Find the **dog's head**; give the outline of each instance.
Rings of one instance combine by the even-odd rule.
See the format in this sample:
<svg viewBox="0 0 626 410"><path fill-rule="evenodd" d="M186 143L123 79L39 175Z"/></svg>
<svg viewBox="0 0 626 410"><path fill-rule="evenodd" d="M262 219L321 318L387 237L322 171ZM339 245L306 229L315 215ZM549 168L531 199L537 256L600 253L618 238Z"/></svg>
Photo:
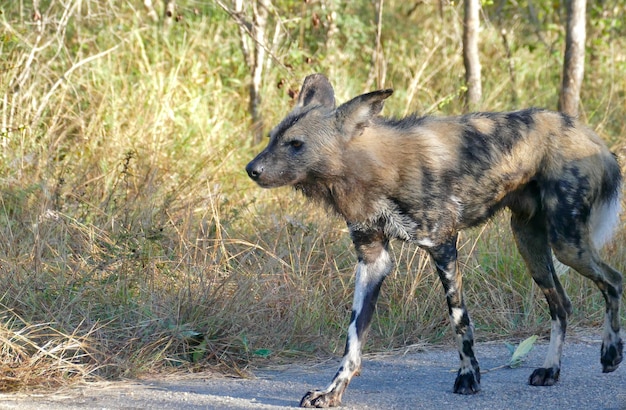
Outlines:
<svg viewBox="0 0 626 410"><path fill-rule="evenodd" d="M342 154L348 141L361 133L370 123L371 119L379 114L383 106L383 101L393 93L390 89L363 94L336 108L334 91L328 79L322 73L306 76L295 107L270 133L269 145L246 166L247 174L262 187L269 188L288 185L295 186L305 183L309 180L327 177L340 173L342 162Z"/></svg>

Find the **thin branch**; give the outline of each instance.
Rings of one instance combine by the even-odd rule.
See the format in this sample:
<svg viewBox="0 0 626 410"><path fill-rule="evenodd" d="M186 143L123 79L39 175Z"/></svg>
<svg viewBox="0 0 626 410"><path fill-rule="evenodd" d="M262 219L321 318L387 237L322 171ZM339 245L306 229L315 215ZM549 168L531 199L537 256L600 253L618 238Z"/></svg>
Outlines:
<svg viewBox="0 0 626 410"><path fill-rule="evenodd" d="M153 5L152 0L144 0L143 3L148 13L148 15L153 21L154 22L158 22L159 19L158 14L155 9Z"/></svg>
<svg viewBox="0 0 626 410"><path fill-rule="evenodd" d="M250 23L246 22L240 14L233 11L220 0L215 0L216 4L219 6L240 26L240 30L244 33L254 41L256 42L255 37L250 28ZM291 72L271 51L266 44L259 44L268 54L271 59L279 66L289 73Z"/></svg>

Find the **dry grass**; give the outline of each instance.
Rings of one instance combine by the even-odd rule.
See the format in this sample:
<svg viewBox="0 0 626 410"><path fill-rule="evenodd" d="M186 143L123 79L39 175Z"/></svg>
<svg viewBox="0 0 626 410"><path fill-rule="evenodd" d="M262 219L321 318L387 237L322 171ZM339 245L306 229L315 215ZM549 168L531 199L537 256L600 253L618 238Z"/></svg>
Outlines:
<svg viewBox="0 0 626 410"><path fill-rule="evenodd" d="M249 362L309 355L341 354L350 311L355 257L344 225L289 190L262 191L246 178L243 168L259 147L251 147L247 123L247 73L239 52L238 31L232 21L210 3L178 1L184 18L165 36L134 2L51 0L43 11L43 25L33 23L28 4L15 1L0 8L0 229L0 329L0 391L100 377L125 377L167 369L244 372ZM454 113L461 111L462 69L458 6L447 7L443 27L435 5L423 4L421 14L406 15L405 6L391 2L386 12L387 85L397 88L385 111L399 115L409 111ZM312 12L325 12L315 1L301 17L301 7L277 9L272 19L282 18L284 36L274 49L278 60L295 68L270 67L266 75L264 110L268 124L278 120L290 106L287 90L297 88L303 75L320 70L331 74L341 101L367 89L373 33L366 6L339 5L338 25L340 49L324 49L324 31L310 26ZM480 229L462 234L460 245L468 302L481 338L498 338L547 332L547 310L513 246L504 215ZM393 243L397 268L384 285L367 350L387 349L414 343L448 341L449 327L443 294L426 255L412 245ZM512 84L497 24L483 30L485 107L491 109L555 105L560 67L558 48L563 35L549 30L544 33L552 48L530 38L534 28L511 15L510 39L517 78ZM594 46L584 90L584 115L618 151L623 145L626 87L623 37L613 37ZM597 326L602 322L603 302L597 290L574 273L563 278L575 306L573 326ZM623 229L612 247L605 249L609 260L624 272ZM517 90L517 102L509 99L512 86ZM284 79L285 87L273 86Z"/></svg>
<svg viewBox="0 0 626 410"><path fill-rule="evenodd" d="M96 366L98 353L92 351L90 340L91 330L79 336L75 334L65 334L57 330L50 324L28 324L20 321L14 316L9 319L5 315L0 326L0 344L3 348L0 352L0 391L12 391L35 387L55 387L69 383L93 379L93 374Z"/></svg>

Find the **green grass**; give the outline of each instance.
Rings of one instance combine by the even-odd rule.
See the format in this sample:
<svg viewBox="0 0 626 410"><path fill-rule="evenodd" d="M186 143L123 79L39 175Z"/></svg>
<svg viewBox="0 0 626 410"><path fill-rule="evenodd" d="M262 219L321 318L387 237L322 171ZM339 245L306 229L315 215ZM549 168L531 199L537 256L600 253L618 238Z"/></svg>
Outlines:
<svg viewBox="0 0 626 410"><path fill-rule="evenodd" d="M148 19L139 2L51 1L42 6L45 24L41 36L31 18L30 2L12 2L0 8L0 234L0 389L9 390L102 377L131 377L151 371L212 369L240 373L251 363L342 353L351 304L355 258L344 223L288 189L260 190L242 170L261 147L252 146L247 105L249 75L240 51L237 25L212 3L178 1L183 18L166 33ZM291 106L288 89L297 90L304 75L318 70L330 74L340 102L367 90L374 35L373 10L364 5L330 3L337 13L338 36L329 44L324 27L312 27L312 13L327 14L319 2L305 6L278 1L270 23L281 21L284 33L274 52L283 66L273 64L265 73L262 108L268 126L279 121ZM399 116L412 111L449 115L462 111L463 67L460 53L461 7L448 4L441 18L434 2L407 16L407 5L385 2L383 33L387 76L384 86L397 90L386 104L385 113ZM467 301L481 340L548 334L549 318L543 297L527 274L514 247L505 213L482 228L463 233L459 244ZM492 19L481 31L484 109L501 110L530 106L556 107L562 56L563 30L556 17L544 16L539 29L525 22L523 7L507 6L502 13L513 55L508 62L492 5L485 8ZM449 342L450 333L444 294L425 253L410 244L392 244L397 267L383 287L367 350L389 349L421 342ZM582 115L623 159L626 109L626 37L619 21L625 9L621 0L613 11L593 14L583 95ZM571 326L600 326L605 305L597 289L571 272L562 278L575 307ZM626 255L621 246L626 234L622 228L604 254L617 269L626 270ZM509 62L515 67L515 83L509 78Z"/></svg>

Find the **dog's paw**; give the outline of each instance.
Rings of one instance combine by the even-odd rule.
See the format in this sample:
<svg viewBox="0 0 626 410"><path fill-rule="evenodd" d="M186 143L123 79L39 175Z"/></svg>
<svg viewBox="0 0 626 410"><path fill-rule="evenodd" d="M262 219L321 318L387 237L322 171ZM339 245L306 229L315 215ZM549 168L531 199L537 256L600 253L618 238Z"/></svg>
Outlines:
<svg viewBox="0 0 626 410"><path fill-rule="evenodd" d="M619 366L623 359L623 341L619 338L616 343L606 345L608 344L603 343L601 350L601 363L603 367L603 373L607 373L615 371Z"/></svg>
<svg viewBox="0 0 626 410"><path fill-rule="evenodd" d="M529 378L529 384L535 386L551 386L555 384L559 380L560 372L560 368L556 367L550 368L541 368L535 369Z"/></svg>
<svg viewBox="0 0 626 410"><path fill-rule="evenodd" d="M466 395L474 394L479 392L481 388L480 385L480 369L474 369L474 370L462 372L460 369L455 381L454 388L454 393Z"/></svg>
<svg viewBox="0 0 626 410"><path fill-rule="evenodd" d="M327 392L316 390L307 392L300 402L300 407L313 408L326 408L340 406L341 404L341 395L337 394L335 391Z"/></svg>

